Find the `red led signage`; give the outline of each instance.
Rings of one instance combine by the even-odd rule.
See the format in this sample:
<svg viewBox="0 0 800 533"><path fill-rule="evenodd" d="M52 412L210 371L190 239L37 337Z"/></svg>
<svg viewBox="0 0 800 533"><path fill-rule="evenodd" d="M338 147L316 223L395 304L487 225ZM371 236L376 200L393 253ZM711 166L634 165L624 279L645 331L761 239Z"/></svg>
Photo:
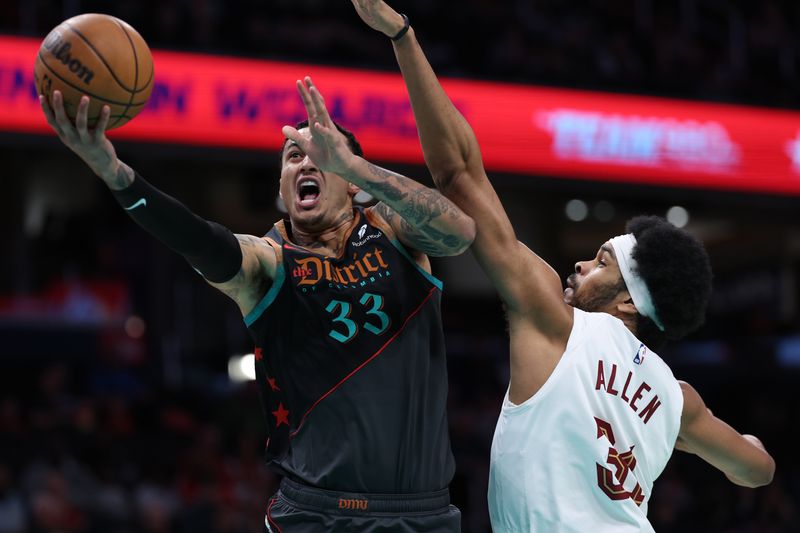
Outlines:
<svg viewBox="0 0 800 533"><path fill-rule="evenodd" d="M488 171L497 171L652 184L778 193L800 194L800 113L747 107L450 79L442 83L478 135ZM160 51L154 51L156 82L148 107L131 123L109 133L109 138L209 146L275 150L282 143L281 126L306 118L293 83L309 73L321 89L334 118L357 133L370 159L422 163L412 112L400 75L359 70ZM39 40L0 36L0 131L51 133L38 107L31 74Z"/></svg>

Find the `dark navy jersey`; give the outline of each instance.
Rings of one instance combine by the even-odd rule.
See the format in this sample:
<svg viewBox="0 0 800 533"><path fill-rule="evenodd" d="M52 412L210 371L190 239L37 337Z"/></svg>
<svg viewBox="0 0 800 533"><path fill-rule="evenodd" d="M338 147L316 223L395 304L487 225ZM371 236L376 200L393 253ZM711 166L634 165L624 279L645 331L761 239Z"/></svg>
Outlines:
<svg viewBox="0 0 800 533"><path fill-rule="evenodd" d="M278 222L266 237L279 256L272 288L244 319L256 343L256 370L268 427L267 460L283 474L313 486L335 490L378 493L410 493L434 491L448 486L455 468L450 447L446 414L447 376L440 308L441 282L420 268L382 219L368 211L356 207L355 220L340 257L327 257L291 243L289 221Z"/></svg>

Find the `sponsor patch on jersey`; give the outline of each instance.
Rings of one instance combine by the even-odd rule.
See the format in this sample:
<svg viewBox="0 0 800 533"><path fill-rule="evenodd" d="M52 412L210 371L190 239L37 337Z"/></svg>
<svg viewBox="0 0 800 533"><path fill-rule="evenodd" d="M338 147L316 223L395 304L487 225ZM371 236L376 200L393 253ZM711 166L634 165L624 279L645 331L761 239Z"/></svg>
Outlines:
<svg viewBox="0 0 800 533"><path fill-rule="evenodd" d="M369 235L365 235L367 229L367 225L365 223L358 231L358 236L360 240L356 241L351 241L351 245L355 247L359 247L372 240L380 237L383 235L382 232L378 231Z"/></svg>
<svg viewBox="0 0 800 533"><path fill-rule="evenodd" d="M644 344L640 344L640 346L633 360L635 364L641 365L644 361L647 350L646 346Z"/></svg>

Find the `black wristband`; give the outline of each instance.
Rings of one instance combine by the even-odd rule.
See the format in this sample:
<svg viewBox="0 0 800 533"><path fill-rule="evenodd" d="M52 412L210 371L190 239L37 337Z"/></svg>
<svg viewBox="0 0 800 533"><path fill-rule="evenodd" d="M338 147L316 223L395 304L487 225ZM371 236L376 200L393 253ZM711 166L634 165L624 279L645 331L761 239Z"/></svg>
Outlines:
<svg viewBox="0 0 800 533"><path fill-rule="evenodd" d="M134 221L173 250L184 256L191 266L211 282L221 283L230 280L239 272L242 262L242 253L238 240L231 231L217 223L205 220L193 213L183 204L152 186L137 173L132 184L124 189L111 192Z"/></svg>
<svg viewBox="0 0 800 533"><path fill-rule="evenodd" d="M408 31L410 27L410 23L409 19L405 14L401 14L402 19L403 17L404 24L403 28L395 35L389 38L393 41L397 41L401 39Z"/></svg>

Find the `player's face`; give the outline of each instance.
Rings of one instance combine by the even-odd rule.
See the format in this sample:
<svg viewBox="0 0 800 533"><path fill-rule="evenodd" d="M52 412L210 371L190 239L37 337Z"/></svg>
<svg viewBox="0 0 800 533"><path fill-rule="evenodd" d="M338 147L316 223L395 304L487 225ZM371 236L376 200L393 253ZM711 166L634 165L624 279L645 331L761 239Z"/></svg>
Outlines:
<svg viewBox="0 0 800 533"><path fill-rule="evenodd" d="M629 297L611 244L607 242L602 245L593 259L586 261L580 261L575 264L575 272L567 278L566 287L564 291L564 302L574 307L591 312L612 312L616 304L626 301Z"/></svg>
<svg viewBox="0 0 800 533"><path fill-rule="evenodd" d="M358 190L338 175L331 173L323 173L307 155L292 140L287 140L284 145L281 164L280 193L293 225L309 231L322 231L336 224L343 212L352 209L352 197ZM308 128L299 130L302 135L310 135Z"/></svg>

